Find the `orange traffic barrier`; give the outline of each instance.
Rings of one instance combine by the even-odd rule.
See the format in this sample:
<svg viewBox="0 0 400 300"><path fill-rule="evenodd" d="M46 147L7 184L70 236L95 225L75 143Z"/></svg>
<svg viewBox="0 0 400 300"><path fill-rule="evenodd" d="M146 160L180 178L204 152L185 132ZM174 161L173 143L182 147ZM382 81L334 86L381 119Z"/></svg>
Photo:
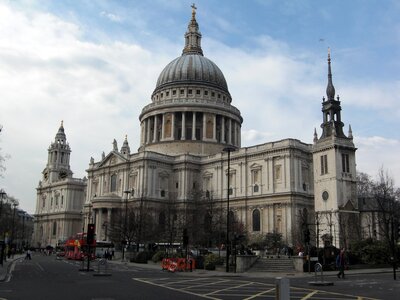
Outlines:
<svg viewBox="0 0 400 300"><path fill-rule="evenodd" d="M175 272L177 268L177 263L176 261L172 261L169 266L168 271L173 272Z"/></svg>

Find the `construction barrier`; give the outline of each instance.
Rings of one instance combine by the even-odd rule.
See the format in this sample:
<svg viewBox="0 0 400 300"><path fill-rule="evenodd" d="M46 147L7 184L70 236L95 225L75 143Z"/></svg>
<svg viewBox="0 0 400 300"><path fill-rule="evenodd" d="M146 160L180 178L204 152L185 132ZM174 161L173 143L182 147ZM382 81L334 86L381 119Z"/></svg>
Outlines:
<svg viewBox="0 0 400 300"><path fill-rule="evenodd" d="M167 270L171 272L180 271L190 270L194 270L195 268L195 260L191 258L187 260L184 258L164 258L161 264L162 270Z"/></svg>

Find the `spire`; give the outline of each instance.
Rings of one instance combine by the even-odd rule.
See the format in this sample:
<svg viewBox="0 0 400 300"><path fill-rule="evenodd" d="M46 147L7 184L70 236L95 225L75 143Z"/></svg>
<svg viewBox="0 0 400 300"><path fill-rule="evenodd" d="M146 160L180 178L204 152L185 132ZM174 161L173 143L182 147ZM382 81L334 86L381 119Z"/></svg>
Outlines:
<svg viewBox="0 0 400 300"><path fill-rule="evenodd" d="M313 141L315 144L318 140L318 138L316 128L314 128L314 137Z"/></svg>
<svg viewBox="0 0 400 300"><path fill-rule="evenodd" d="M130 153L130 149L129 144L127 139L127 135L125 135L125 139L123 143L123 147L122 145L121 150L120 152L125 155L129 155Z"/></svg>
<svg viewBox="0 0 400 300"><path fill-rule="evenodd" d="M348 138L353 139L352 129L350 124L349 123L348 137Z"/></svg>
<svg viewBox="0 0 400 300"><path fill-rule="evenodd" d="M335 89L332 82L331 62L330 53L330 48L328 48L328 84L326 90L327 98L328 102L330 100L334 100L335 94Z"/></svg>
<svg viewBox="0 0 400 300"><path fill-rule="evenodd" d="M64 131L63 122L62 120L61 123L61 124L55 137L55 142L58 143L64 144L66 141L66 136Z"/></svg>
<svg viewBox="0 0 400 300"><path fill-rule="evenodd" d="M194 3L191 5L192 11L192 17L188 25L188 29L186 33L185 34L185 46L182 53L183 55L188 54L196 54L203 55L203 52L201 48L201 39L202 35L199 31L199 26L196 20L196 10L197 8Z"/></svg>

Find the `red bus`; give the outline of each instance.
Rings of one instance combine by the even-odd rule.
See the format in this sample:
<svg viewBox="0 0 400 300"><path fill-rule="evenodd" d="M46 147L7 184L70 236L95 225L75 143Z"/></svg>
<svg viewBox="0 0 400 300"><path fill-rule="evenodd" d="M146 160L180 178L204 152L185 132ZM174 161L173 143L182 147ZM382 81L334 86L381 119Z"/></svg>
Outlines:
<svg viewBox="0 0 400 300"><path fill-rule="evenodd" d="M65 241L64 247L65 251L65 256L67 259L74 260L82 260L86 258L84 257L87 257L88 250L87 239L87 234L85 233L77 233L75 236L71 237ZM94 243L90 244L90 248L91 258L95 259L94 250L96 246L96 242L94 238Z"/></svg>

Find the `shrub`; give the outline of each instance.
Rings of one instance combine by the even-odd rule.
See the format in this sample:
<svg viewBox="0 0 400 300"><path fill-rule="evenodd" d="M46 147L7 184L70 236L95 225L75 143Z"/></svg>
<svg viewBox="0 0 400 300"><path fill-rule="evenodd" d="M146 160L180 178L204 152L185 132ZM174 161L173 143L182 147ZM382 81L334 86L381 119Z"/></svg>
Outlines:
<svg viewBox="0 0 400 300"><path fill-rule="evenodd" d="M159 262L160 261L164 258L166 257L166 255L165 251L161 250L157 252L152 256L151 260L155 263Z"/></svg>
<svg viewBox="0 0 400 300"><path fill-rule="evenodd" d="M204 261L204 268L207 270L215 270L216 265L219 264L220 260L220 258L216 255L212 253L207 255L206 254Z"/></svg>
<svg viewBox="0 0 400 300"><path fill-rule="evenodd" d="M148 253L146 251L142 251L142 252L135 253L130 260L131 262L140 263L147 263Z"/></svg>

